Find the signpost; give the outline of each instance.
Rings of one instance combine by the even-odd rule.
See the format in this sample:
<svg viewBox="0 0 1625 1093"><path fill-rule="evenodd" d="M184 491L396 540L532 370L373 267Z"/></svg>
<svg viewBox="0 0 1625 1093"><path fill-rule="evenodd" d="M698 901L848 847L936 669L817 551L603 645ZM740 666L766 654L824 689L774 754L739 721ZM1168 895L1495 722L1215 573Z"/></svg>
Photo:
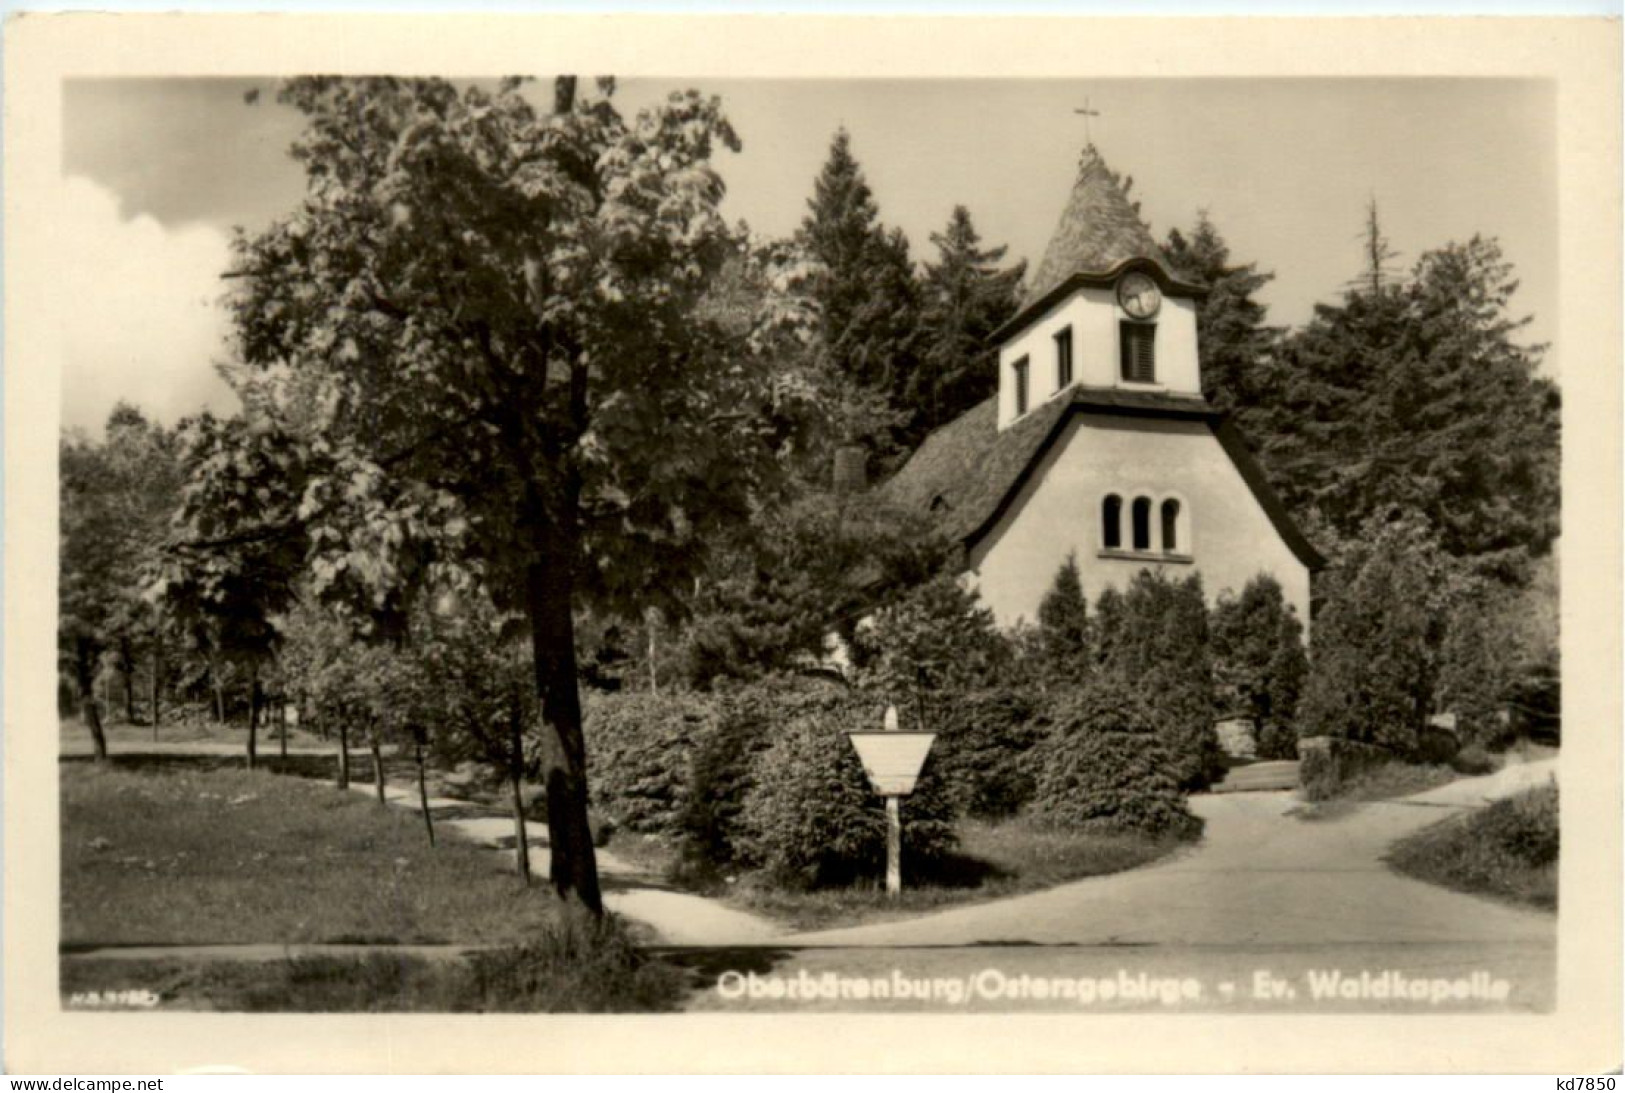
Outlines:
<svg viewBox="0 0 1625 1093"><path fill-rule="evenodd" d="M887 837L887 892L894 899L901 893L901 831L900 802L902 797L912 793L935 737L931 732L899 732L896 707L887 707L883 731L860 731L848 733L875 791L885 798L888 824Z"/></svg>

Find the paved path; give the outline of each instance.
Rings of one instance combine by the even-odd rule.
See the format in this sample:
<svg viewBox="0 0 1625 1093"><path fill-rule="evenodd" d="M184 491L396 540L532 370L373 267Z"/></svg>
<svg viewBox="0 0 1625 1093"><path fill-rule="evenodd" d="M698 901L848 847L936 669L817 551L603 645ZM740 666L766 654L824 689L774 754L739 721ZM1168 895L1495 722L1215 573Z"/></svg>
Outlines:
<svg viewBox="0 0 1625 1093"><path fill-rule="evenodd" d="M611 848L599 847L596 853L607 908L652 929L659 944L679 946L705 946L767 943L784 933L779 924L700 896L674 890L617 856ZM511 863L515 853L516 836L512 815L442 816L434 822L437 834L448 831L458 837L503 853ZM530 822L526 824L531 869L536 877L548 876L550 854L545 824ZM416 786L386 782L385 793L387 803L416 812L422 812ZM444 797L429 797L429 813L463 813L483 807L467 801ZM375 797L374 784L352 782L351 789Z"/></svg>
<svg viewBox="0 0 1625 1093"><path fill-rule="evenodd" d="M1545 1012L1555 1001L1555 916L1458 893L1399 876L1381 861L1391 842L1436 821L1552 778L1556 764L1545 760L1454 783L1404 800L1367 804L1335 819L1305 820L1287 814L1299 804L1286 792L1198 797L1191 804L1208 821L1204 841L1175 858L1143 869L1064 885L1046 891L894 922L786 936L777 947L709 954L703 965L709 987L692 996L690 1009L720 1011L1039 1011L1170 1010L1309 1012ZM1114 995L1085 1001L1026 991L1028 981L1113 984ZM1177 983L1195 992L1170 1007L1135 984ZM1452 992L1443 1000L1408 993L1419 979ZM1326 988L1334 972L1341 987Z"/></svg>
<svg viewBox="0 0 1625 1093"><path fill-rule="evenodd" d="M1308 821L1285 815L1300 803L1286 792L1194 797L1191 807L1208 822L1203 841L1169 860L1131 872L1083 880L1035 893L894 922L794 935L781 940L791 946L884 946L1022 944L1124 945L1321 944L1553 940L1555 916L1458 893L1401 876L1383 864L1382 855L1393 841L1452 814L1555 776L1555 760L1512 766L1485 778L1465 779L1410 798L1362 805L1340 818Z"/></svg>

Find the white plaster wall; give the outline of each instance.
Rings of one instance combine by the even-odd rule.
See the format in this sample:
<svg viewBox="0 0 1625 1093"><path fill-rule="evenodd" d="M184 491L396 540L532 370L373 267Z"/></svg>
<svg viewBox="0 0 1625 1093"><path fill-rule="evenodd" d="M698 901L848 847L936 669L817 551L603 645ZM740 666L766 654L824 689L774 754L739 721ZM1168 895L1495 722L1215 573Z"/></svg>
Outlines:
<svg viewBox="0 0 1625 1093"><path fill-rule="evenodd" d="M1056 335L1070 324L1074 340L1073 383L1089 386L1199 394L1201 389L1197 345L1196 308L1193 300L1165 298L1157 319L1156 352L1157 384L1124 383L1120 378L1119 323L1125 316L1117 304L1114 289L1084 287L1061 301L1014 339L1002 346L999 355L999 428L1016 420L1014 363L1025 355L1029 362L1028 410L1035 409L1058 393Z"/></svg>
<svg viewBox="0 0 1625 1093"><path fill-rule="evenodd" d="M969 557L976 587L1002 627L1036 620L1038 607L1068 553L1075 550L1086 595L1092 605L1105 586L1122 587L1141 569L1154 567L1175 580L1200 570L1210 602L1226 589L1237 592L1260 571L1274 575L1308 633L1310 573L1281 537L1222 446L1204 422L1077 413L995 525L974 547ZM1102 557L1101 501L1113 491L1124 498L1123 538L1129 543L1129 507L1135 495L1179 496L1188 516L1180 551L1189 561ZM1157 542L1157 519L1153 516L1153 545Z"/></svg>

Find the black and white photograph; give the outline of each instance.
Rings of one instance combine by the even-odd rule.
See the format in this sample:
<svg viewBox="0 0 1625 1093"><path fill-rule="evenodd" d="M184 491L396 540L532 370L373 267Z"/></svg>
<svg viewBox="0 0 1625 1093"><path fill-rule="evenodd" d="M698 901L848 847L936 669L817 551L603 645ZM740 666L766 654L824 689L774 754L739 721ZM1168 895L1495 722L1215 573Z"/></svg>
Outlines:
<svg viewBox="0 0 1625 1093"><path fill-rule="evenodd" d="M7 950L38 970L29 1005L141 1040L137 1022L175 1031L174 1067L215 1064L199 1014L382 1021L405 1015L593 1016L595 1032L636 1020L673 1070L685 1037L768 1042L807 1020L977 1019L981 1037L1039 1015L1077 1030L1205 1026L1207 1070L1392 1069L1394 1058L1279 1042L1292 1021L1399 1019L1423 1069L1518 1069L1489 1029L1520 1021L1553 1045L1582 997L1619 1000L1619 123L1577 150L1577 105L1618 90L1618 23L1591 23L1609 53L1552 19L1549 57L1502 30L1506 65L1420 68L1404 34L1349 27L1366 60L1304 71L1285 46L1229 21L1239 72L1189 63L1200 36L1176 19L1111 30L1083 18L1027 24L1042 62L1024 70L1019 19L943 38L952 58L990 47L975 71L776 63L804 25L817 56L846 39L813 21L736 27L742 47L772 42L742 74L688 55L683 23L630 22L628 41L676 40L670 57L546 46L531 69L418 41L410 64L356 47L374 17L305 26L314 54L257 52L224 21L221 58L187 65L189 24L154 27L153 51L38 74L10 62L71 35L8 41L9 78L55 108L7 134L7 199L7 285L7 479L8 610L34 613L6 631ZM1120 1031L1069 1058L1057 1042L1031 1057L1042 1069L1182 1069ZM540 1041L508 1061L482 1050L435 1069L645 1069L629 1058L552 1055ZM694 1057L687 1069L853 1069L824 1038L782 1056ZM378 1054L297 1059L261 1041L246 1069L383 1069ZM1109 38L1142 45L1165 32L1188 61L1126 71ZM1617 1067L1617 1044L1574 1025L1574 1066ZM8 1035L13 1065L72 1073L76 1063ZM1436 23L1436 55L1478 57L1464 26ZM973 1069L946 1025L926 1069ZM851 42L892 41L874 21L846 20ZM1304 56L1338 46L1301 26Z"/></svg>

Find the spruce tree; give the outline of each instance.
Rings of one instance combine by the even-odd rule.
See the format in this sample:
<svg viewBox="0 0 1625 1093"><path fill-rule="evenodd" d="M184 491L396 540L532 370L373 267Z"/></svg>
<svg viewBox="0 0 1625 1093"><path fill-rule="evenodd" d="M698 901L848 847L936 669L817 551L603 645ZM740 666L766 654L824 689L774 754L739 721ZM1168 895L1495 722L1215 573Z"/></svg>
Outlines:
<svg viewBox="0 0 1625 1093"><path fill-rule="evenodd" d="M1017 311L1025 261L1007 269L999 269L1008 247L984 248L967 208L956 205L944 230L930 237L938 252L936 261L925 266L922 282L922 343L919 363L903 392L915 414L913 434L919 438L994 394L997 386L996 349L989 336Z"/></svg>
<svg viewBox="0 0 1625 1093"><path fill-rule="evenodd" d="M1087 606L1075 553L1070 553L1057 571L1053 584L1041 602L1038 612L1038 622L1044 658L1050 678L1058 682L1078 682L1085 676L1087 669L1088 641L1088 623Z"/></svg>
<svg viewBox="0 0 1625 1093"><path fill-rule="evenodd" d="M817 309L823 367L856 389L854 400L866 392L881 396L901 421L903 391L915 367L919 326L919 293L905 235L880 223L878 206L850 147L850 137L844 128L833 137L828 158L817 179L797 239L813 266L806 288ZM897 456L895 429L869 415L864 434L844 438L863 443L879 456L878 470L884 472Z"/></svg>
<svg viewBox="0 0 1625 1093"><path fill-rule="evenodd" d="M1559 394L1537 370L1543 347L1520 344L1518 333L1528 322L1509 312L1517 282L1496 241L1478 237L1425 252L1403 281L1386 269L1392 253L1372 218L1364 245L1367 269L1350 285L1339 305L1318 305L1311 321L1287 341L1239 413L1273 484L1302 523L1323 523L1338 540L1357 536L1366 520L1398 506L1417 511L1438 531L1441 548L1510 586L1526 581L1529 561L1544 555L1558 531Z"/></svg>
<svg viewBox="0 0 1625 1093"><path fill-rule="evenodd" d="M1227 244L1204 209L1189 236L1176 229L1170 231L1162 250L1178 272L1207 286L1210 292L1198 305L1198 337L1203 393L1214 406L1222 411L1249 410L1263 398L1269 354L1281 331L1265 324L1266 308L1254 298L1275 276L1258 270L1256 263L1234 264Z"/></svg>

